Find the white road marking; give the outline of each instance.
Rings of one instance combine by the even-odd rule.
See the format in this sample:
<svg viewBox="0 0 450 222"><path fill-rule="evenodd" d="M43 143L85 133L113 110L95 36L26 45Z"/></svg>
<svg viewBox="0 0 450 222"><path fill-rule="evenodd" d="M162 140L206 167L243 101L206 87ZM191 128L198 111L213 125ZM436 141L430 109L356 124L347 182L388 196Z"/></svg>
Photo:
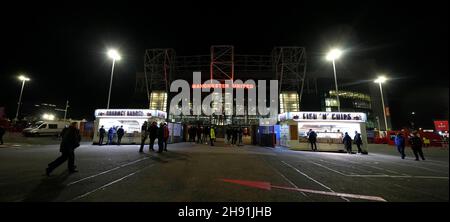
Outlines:
<svg viewBox="0 0 450 222"><path fill-rule="evenodd" d="M436 170L425 167L415 165L411 164L408 165L399 163L397 162L387 162L394 165L396 165L406 167L412 167L421 169L433 172L440 173L444 173L448 174L448 170L447 172L439 170ZM373 154L373 157L380 158L384 160L386 160L385 158L376 154ZM407 160L403 160L403 162L407 162L409 160L412 161L412 159L407 159ZM426 159L425 163L429 163L431 161L427 160ZM446 166L441 166L444 167Z"/></svg>
<svg viewBox="0 0 450 222"><path fill-rule="evenodd" d="M281 176L290 184L297 189L299 189L298 186L297 186L285 176L280 172L278 170L274 169L277 173ZM304 192L300 191L300 192L303 196L307 197L307 196Z"/></svg>
<svg viewBox="0 0 450 222"><path fill-rule="evenodd" d="M116 170L124 167L130 165L134 164L143 160L148 159L148 157L145 157L140 159L124 164L119 166L105 171L101 172L97 174L93 175L77 180L66 185L66 186L70 186L74 184L78 183L85 180L89 179L105 174Z"/></svg>
<svg viewBox="0 0 450 222"><path fill-rule="evenodd" d="M431 176L421 176L403 175L389 175L383 174L373 175L369 175L351 174L346 174L336 170L330 168L321 164L313 162L310 162L316 165L331 171L341 175L343 176L352 177L375 177L394 178L411 178L430 179L449 179L449 177Z"/></svg>
<svg viewBox="0 0 450 222"><path fill-rule="evenodd" d="M345 174L341 172L330 168L314 162L310 162L318 166L322 167L338 174L345 176L350 176L352 175Z"/></svg>
<svg viewBox="0 0 450 222"><path fill-rule="evenodd" d="M387 202L386 200L381 197L375 196L371 196L354 194L344 193L330 192L314 190L307 189L293 188L277 186L272 185L271 187L273 188L289 190L300 191L309 193L313 193L325 195L336 196L343 198L347 197L350 198L358 199L371 200L376 201Z"/></svg>
<svg viewBox="0 0 450 222"><path fill-rule="evenodd" d="M99 190L104 189L107 187L112 185L125 179L138 173L144 169L153 165L154 164L152 164L136 171L125 176L113 181L102 186L91 191L85 193L70 200L68 201L74 201L85 197Z"/></svg>
<svg viewBox="0 0 450 222"><path fill-rule="evenodd" d="M406 174L401 173L391 170L390 170L375 166L365 165L361 163L356 162L348 160L344 160L345 162L354 164L360 166L369 167L371 168L380 170L400 175L409 176ZM335 163L327 162L329 161L320 160L326 163L334 164ZM372 173L372 171L367 171L368 173ZM350 173L353 174L357 174L355 173ZM361 168L356 168L359 169ZM380 175L379 173L378 175Z"/></svg>
<svg viewBox="0 0 450 222"><path fill-rule="evenodd" d="M280 161L284 164L290 167L307 178L323 187L334 193L336 192L334 191L329 187L316 180L312 178L306 174L302 172L296 168L289 164L284 161ZM348 202L350 201L344 197L341 197L341 199L343 199L347 201Z"/></svg>

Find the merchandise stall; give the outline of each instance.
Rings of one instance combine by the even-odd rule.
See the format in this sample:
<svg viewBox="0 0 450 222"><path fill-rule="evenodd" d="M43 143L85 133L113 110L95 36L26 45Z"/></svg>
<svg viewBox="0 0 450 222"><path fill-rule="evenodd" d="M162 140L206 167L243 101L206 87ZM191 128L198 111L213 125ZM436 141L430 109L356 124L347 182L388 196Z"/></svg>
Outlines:
<svg viewBox="0 0 450 222"><path fill-rule="evenodd" d="M99 130L101 126L104 126L106 133L104 140L104 143L106 143L108 139L108 130L112 127L117 129L122 125L125 133L122 139L121 144L141 144L141 128L144 122L146 121L150 123L153 122L157 122L159 127L159 123L165 122L167 116L166 112L158 110L142 109L96 109L95 112L94 131L93 144L98 144L99 138ZM113 141L117 141L117 136L114 136Z"/></svg>
<svg viewBox="0 0 450 222"><path fill-rule="evenodd" d="M289 112L285 113L279 114L280 128L280 133L278 145L298 150L311 150L307 135L310 129L316 132L317 136L317 147L319 151L341 151L345 150L342 140L345 132L347 132L353 141L355 135L355 131L361 134L363 142L362 148L363 152L367 152L367 136L365 123L367 119L365 113L345 112ZM357 147L353 143L352 149L357 152Z"/></svg>

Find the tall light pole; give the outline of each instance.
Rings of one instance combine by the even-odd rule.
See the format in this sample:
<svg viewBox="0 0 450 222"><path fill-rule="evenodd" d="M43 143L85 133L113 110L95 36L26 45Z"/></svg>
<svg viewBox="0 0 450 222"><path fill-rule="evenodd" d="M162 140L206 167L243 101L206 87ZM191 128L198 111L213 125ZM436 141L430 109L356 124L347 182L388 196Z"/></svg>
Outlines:
<svg viewBox="0 0 450 222"><path fill-rule="evenodd" d="M15 118L14 120L16 121L18 120L18 116L21 102L24 86L26 81L27 81L31 80L23 75L21 75L17 78L22 81L22 84L19 98L18 105Z"/></svg>
<svg viewBox="0 0 450 222"><path fill-rule="evenodd" d="M66 121L68 106L69 108L69 102L67 99L66 104L64 116L64 121Z"/></svg>
<svg viewBox="0 0 450 222"><path fill-rule="evenodd" d="M384 98L382 88L382 83L384 83L387 79L387 78L383 76L379 76L375 81L375 83L378 83L379 85L381 97L382 104L384 117L385 127L386 132L388 129L386 113L386 110L384 102Z"/></svg>
<svg viewBox="0 0 450 222"><path fill-rule="evenodd" d="M118 62L121 58L120 54L114 49L109 49L107 55L113 60L112 64L111 77L109 91L108 98L107 109L109 109L110 100L112 84L114 68L116 59Z"/></svg>
<svg viewBox="0 0 450 222"><path fill-rule="evenodd" d="M332 61L334 74L335 85L336 95L338 106L338 112L340 112L340 103L338 87L336 73L335 60L339 58L341 56L342 52L341 50L337 49L334 49L330 50L326 57L327 60Z"/></svg>

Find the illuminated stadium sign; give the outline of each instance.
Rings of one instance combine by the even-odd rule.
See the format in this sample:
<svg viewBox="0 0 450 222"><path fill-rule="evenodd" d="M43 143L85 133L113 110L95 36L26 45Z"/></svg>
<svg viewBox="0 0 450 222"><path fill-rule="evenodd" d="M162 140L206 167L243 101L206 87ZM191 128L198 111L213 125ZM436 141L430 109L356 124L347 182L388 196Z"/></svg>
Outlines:
<svg viewBox="0 0 450 222"><path fill-rule="evenodd" d="M290 120L299 121L345 121L360 122L364 122L368 119L367 118L365 113L347 112L289 112L285 113L279 114L279 120L282 121Z"/></svg>

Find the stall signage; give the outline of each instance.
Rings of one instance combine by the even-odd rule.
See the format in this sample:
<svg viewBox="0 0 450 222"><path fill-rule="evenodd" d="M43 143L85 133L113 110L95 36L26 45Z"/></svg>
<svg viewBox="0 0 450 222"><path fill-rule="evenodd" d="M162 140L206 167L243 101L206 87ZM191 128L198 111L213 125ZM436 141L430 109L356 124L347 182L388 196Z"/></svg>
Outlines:
<svg viewBox="0 0 450 222"><path fill-rule="evenodd" d="M151 117L166 118L167 114L168 113L159 110L139 109L99 109L95 110L95 116L98 117Z"/></svg>
<svg viewBox="0 0 450 222"><path fill-rule="evenodd" d="M366 120L366 114L362 113L348 112L287 112L289 113L284 113L279 115L280 122L281 121L289 120L300 121L344 121L365 122Z"/></svg>

